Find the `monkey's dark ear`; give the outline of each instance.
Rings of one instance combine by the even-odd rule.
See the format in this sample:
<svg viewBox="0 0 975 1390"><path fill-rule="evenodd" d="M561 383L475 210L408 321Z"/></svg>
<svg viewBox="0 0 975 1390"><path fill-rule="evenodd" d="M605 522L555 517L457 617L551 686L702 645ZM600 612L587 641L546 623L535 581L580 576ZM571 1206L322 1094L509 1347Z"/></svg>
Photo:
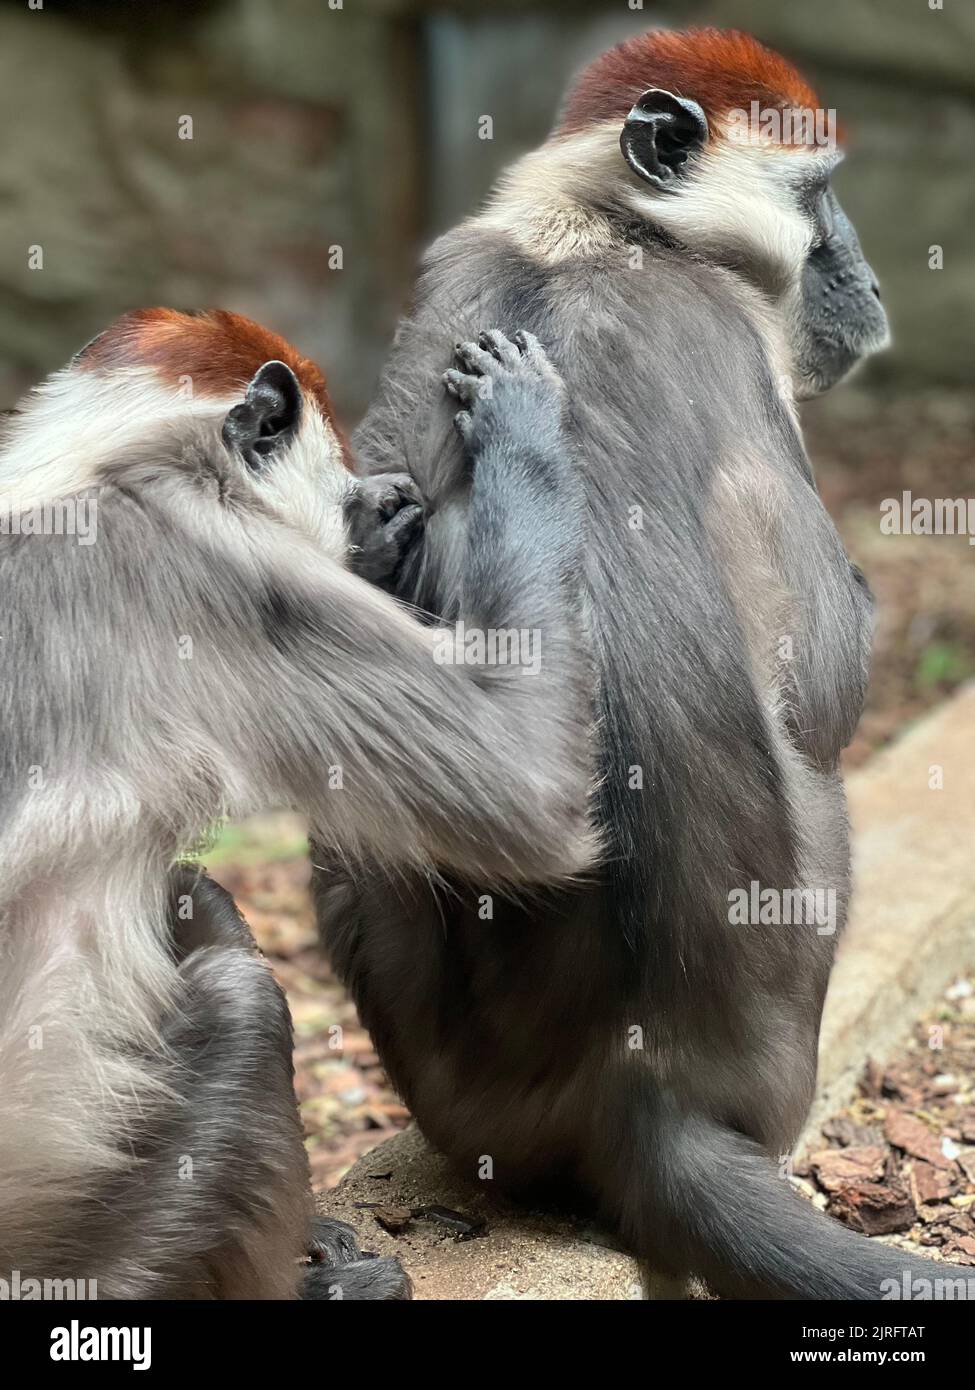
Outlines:
<svg viewBox="0 0 975 1390"><path fill-rule="evenodd" d="M648 89L631 110L624 125L620 142L624 158L636 174L660 190L674 189L686 171L685 166L689 156L701 148L708 139L708 125L704 112L698 103L688 98L679 97L661 89Z"/></svg>
<svg viewBox="0 0 975 1390"><path fill-rule="evenodd" d="M224 423L222 434L225 444L239 451L251 468L258 469L278 447L292 438L296 432L301 419L302 399L301 389L293 371L282 361L270 361L261 367L247 386L244 401L229 412Z"/></svg>

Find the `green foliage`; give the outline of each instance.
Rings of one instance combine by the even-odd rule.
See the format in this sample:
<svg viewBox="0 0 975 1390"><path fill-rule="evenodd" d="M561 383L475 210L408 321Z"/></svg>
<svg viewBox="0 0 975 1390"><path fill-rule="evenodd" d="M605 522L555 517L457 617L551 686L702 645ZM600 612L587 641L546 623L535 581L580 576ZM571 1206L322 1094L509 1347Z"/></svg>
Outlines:
<svg viewBox="0 0 975 1390"><path fill-rule="evenodd" d="M923 691L939 687L953 688L975 674L975 660L962 644L949 641L935 641L927 644L920 657L915 674L916 685Z"/></svg>

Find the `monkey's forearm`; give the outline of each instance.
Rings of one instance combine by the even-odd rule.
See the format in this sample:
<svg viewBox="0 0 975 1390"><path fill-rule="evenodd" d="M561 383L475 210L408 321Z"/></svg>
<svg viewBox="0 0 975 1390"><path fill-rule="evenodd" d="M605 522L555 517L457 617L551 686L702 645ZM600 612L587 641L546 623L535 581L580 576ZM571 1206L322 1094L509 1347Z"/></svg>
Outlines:
<svg viewBox="0 0 975 1390"><path fill-rule="evenodd" d="M466 621L486 628L512 626L521 628L576 629L581 611L583 503L576 473L570 464L568 446L557 420L541 417L521 401L510 415L511 433L490 429L474 443L475 477L470 502L461 608Z"/></svg>
<svg viewBox="0 0 975 1390"><path fill-rule="evenodd" d="M212 707L202 713L226 757L246 772L255 801L293 804L309 814L318 840L347 854L378 858L387 864L430 863L506 881L561 878L586 866L593 853L585 816L589 773L588 706L568 639L548 641L545 629L533 638L537 666L502 665L490 670L469 666L471 631L434 633L414 622L389 598L342 571L312 592L281 585L279 644L260 659L260 675L248 666L244 637L223 650L221 661L238 663L233 686L245 696L234 709Z"/></svg>
<svg viewBox="0 0 975 1390"><path fill-rule="evenodd" d="M560 878L585 866L593 855L586 814L590 770L588 657L581 635L581 504L561 431L561 386L534 342L519 349L497 336L488 348L470 349L469 364L478 377L455 374L454 388L472 409L460 419L474 469L465 592L477 598L462 606L461 625L436 631L420 627L392 602L346 573L335 572L319 592L296 593L292 580L274 581L279 596L277 648L266 659L287 661L274 682L273 710L256 710L248 736L251 758L272 733L266 774L312 816L318 839L347 852L372 854L389 863L424 862L510 881ZM254 682L242 673L236 687L251 691ZM476 394L477 380L491 382L489 394Z"/></svg>

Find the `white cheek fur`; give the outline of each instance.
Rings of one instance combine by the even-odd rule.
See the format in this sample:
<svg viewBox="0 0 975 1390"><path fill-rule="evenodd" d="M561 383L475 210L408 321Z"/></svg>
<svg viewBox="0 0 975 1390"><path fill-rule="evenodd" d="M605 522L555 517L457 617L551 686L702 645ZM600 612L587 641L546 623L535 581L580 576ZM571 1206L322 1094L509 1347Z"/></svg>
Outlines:
<svg viewBox="0 0 975 1390"><path fill-rule="evenodd" d="M187 395L181 388L163 383L151 367L130 367L106 373L89 371L73 365L56 372L26 398L0 449L0 499L6 507L27 507L72 494L95 484L101 462L136 448L172 420L214 420L234 403Z"/></svg>
<svg viewBox="0 0 975 1390"><path fill-rule="evenodd" d="M180 437L180 430L213 427L215 448L220 422L236 402L237 392L222 399L206 395L196 398L162 381L151 367L133 367L105 373L70 366L54 374L29 395L0 447L0 505L7 511L24 510L95 487L105 460L144 455L153 437ZM291 447L276 458L266 474L249 477L250 483L283 522L310 539L331 558L341 561L347 548L342 504L350 483L337 436L312 399L306 396L300 432Z"/></svg>
<svg viewBox="0 0 975 1390"><path fill-rule="evenodd" d="M733 144L719 138L704 147L685 186L673 194L654 195L635 184L626 200L637 214L671 232L694 249L723 258L736 249L765 266L769 277L785 289L798 278L814 237L813 223L801 212L794 190L797 177L797 161L809 158L800 152L778 152L760 144Z"/></svg>
<svg viewBox="0 0 975 1390"><path fill-rule="evenodd" d="M290 447L276 458L264 474L255 475L254 485L276 514L288 525L310 539L329 557L341 563L346 553L346 530L342 505L351 485L351 476L345 467L338 437L312 400L306 395L301 425L297 437Z"/></svg>

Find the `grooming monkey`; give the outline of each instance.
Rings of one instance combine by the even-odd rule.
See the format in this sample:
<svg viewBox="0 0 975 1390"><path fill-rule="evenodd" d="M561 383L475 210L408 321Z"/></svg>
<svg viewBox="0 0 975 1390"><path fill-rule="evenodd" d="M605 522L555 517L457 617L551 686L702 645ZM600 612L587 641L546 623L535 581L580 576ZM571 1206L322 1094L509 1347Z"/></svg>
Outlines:
<svg viewBox="0 0 975 1390"><path fill-rule="evenodd" d="M446 384L469 407L457 416L472 482L465 570L476 579L477 602L460 606L469 627L540 629L545 653L532 679L514 664L482 670L444 660L443 640L343 566L350 559L378 579L407 553L421 514L400 478L355 482L319 370L274 335L229 312L190 316L154 309L123 318L38 389L11 423L0 450L0 803L0 1267L25 1277L96 1280L99 1297L293 1297L304 1274L297 1260L313 1239L322 1260L302 1280L304 1297L408 1297L408 1286L394 1261L361 1260L348 1226L324 1222L312 1233L308 1177L292 1086L290 1022L284 1000L228 896L194 870L172 866L220 818L285 804L302 810L333 851L379 857L389 869L460 872L473 862L490 879L565 878L588 864L593 846L587 823L589 672L579 633L581 493L562 441L563 388L534 340L488 335L467 350ZM36 534L45 503L68 508L82 498L97 503L96 535Z"/></svg>
<svg viewBox="0 0 975 1390"><path fill-rule="evenodd" d="M429 507L423 540L400 571L394 592L447 621L473 588L464 553L471 495L448 413L426 388L457 332L486 321L525 325L549 345L570 395L569 441L585 467L589 607L599 684L599 822L609 847L599 881L511 901L473 863L443 890L418 878L394 880L373 860L344 876L339 867L316 876L320 928L389 1072L428 1137L473 1177L490 1154L496 1182L514 1192L553 1186L598 1214L673 1287L694 1274L728 1297L874 1298L915 1259L847 1232L798 1198L777 1170L794 1145L814 1091L820 1013L849 891L848 829L838 762L859 718L867 679L872 615L867 585L849 560L816 491L793 403L827 389L888 338L876 282L829 182L839 151L742 129L736 112L818 108L818 99L791 65L743 33L647 32L602 55L576 80L552 137L505 174L484 211L440 239L427 254L410 318L401 326L376 399L354 441L363 471L407 467ZM817 891L834 904L831 923L732 925L731 902L757 884L778 894ZM495 896L491 922L478 911L484 894Z"/></svg>

